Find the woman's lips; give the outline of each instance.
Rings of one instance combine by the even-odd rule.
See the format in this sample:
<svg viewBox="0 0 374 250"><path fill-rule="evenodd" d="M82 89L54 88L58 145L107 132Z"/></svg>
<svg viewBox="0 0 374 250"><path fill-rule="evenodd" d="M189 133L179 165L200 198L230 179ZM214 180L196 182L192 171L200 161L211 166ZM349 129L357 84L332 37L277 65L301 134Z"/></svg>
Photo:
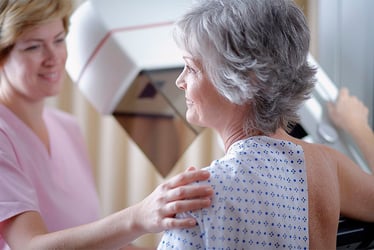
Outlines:
<svg viewBox="0 0 374 250"><path fill-rule="evenodd" d="M46 73L40 74L40 78L41 77L44 79L48 81L54 82L59 80L60 76L61 75L57 72L48 72L50 73Z"/></svg>
<svg viewBox="0 0 374 250"><path fill-rule="evenodd" d="M193 101L192 101L188 99L186 99L186 103L187 107L192 106L194 104Z"/></svg>

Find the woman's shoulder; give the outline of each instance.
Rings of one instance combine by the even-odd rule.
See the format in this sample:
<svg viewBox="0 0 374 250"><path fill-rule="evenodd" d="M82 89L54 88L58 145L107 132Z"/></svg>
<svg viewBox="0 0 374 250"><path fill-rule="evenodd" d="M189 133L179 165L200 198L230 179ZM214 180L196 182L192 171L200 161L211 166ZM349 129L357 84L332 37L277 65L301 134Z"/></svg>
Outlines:
<svg viewBox="0 0 374 250"><path fill-rule="evenodd" d="M311 157L317 160L319 160L318 159L327 163L328 162L335 161L335 158L338 153L338 151L331 147L327 145L318 143L307 142L302 140L298 140L298 142L294 142L300 145L303 149L306 157Z"/></svg>
<svg viewBox="0 0 374 250"><path fill-rule="evenodd" d="M281 134L280 138L286 141L289 141L295 144L300 146L304 152L304 154L306 158L310 158L316 161L322 161L326 163L324 165L329 162L332 164L332 162L334 162L336 157L339 152L331 147L327 145L313 142L308 142L308 141L296 138L289 135Z"/></svg>

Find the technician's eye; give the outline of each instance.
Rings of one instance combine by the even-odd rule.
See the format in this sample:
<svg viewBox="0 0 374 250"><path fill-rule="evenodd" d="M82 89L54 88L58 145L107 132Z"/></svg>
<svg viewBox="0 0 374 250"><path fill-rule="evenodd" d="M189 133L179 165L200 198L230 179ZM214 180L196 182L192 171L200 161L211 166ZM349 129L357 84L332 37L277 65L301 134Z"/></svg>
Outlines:
<svg viewBox="0 0 374 250"><path fill-rule="evenodd" d="M55 41L56 44L65 43L65 39L66 41L65 36L60 36L62 37L57 38Z"/></svg>
<svg viewBox="0 0 374 250"><path fill-rule="evenodd" d="M62 39L58 39L54 42L58 43L62 43L65 42L65 38L60 38Z"/></svg>
<svg viewBox="0 0 374 250"><path fill-rule="evenodd" d="M32 51L36 50L42 46L40 45L32 45L27 47L23 50L28 51Z"/></svg>
<svg viewBox="0 0 374 250"><path fill-rule="evenodd" d="M54 42L56 44L64 44L66 40L66 34L64 33L59 34L55 39Z"/></svg>

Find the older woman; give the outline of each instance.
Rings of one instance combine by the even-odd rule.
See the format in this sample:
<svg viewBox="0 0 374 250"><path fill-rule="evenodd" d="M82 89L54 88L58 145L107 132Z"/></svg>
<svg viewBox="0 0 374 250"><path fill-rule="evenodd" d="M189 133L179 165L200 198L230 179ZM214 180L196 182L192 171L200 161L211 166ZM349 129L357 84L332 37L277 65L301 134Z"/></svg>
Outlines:
<svg viewBox="0 0 374 250"><path fill-rule="evenodd" d="M188 227L196 223L194 219L179 219L174 217L175 213L208 206L210 202L209 197L212 192L211 187L186 187L182 186L194 181L207 179L210 174L205 171L191 171L180 174L161 185L142 202L104 218L99 219L99 203L83 139L76 122L69 114L50 108L44 107L45 98L56 95L60 92L65 72L66 51L65 38L68 27L68 18L73 6L70 0L43 1L39 0L1 0L0 5L0 71L1 75L0 94L0 249L120 249L142 234L161 231L168 228Z"/></svg>
<svg viewBox="0 0 374 250"><path fill-rule="evenodd" d="M307 58L309 43L309 32L304 15L291 0L205 0L198 3L177 22L175 36L177 43L184 51L185 68L175 83L184 91L188 108L186 118L190 123L214 129L223 140L226 152L222 158L212 162L208 169L212 175L208 182L215 190L212 206L203 210L177 215L184 218L193 217L199 222L195 228L183 230L171 230L165 233L158 249L274 249L278 248L299 249L335 249L339 214L374 222L374 177L364 172L346 156L324 145L311 144L287 135L289 126L297 121L297 111L302 101L306 99L313 88L315 70L308 65Z"/></svg>

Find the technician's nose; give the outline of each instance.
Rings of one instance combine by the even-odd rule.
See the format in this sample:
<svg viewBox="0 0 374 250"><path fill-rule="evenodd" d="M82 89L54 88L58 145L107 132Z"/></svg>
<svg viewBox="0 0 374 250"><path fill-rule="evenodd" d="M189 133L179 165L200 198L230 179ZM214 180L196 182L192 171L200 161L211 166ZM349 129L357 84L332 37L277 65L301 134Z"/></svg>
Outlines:
<svg viewBox="0 0 374 250"><path fill-rule="evenodd" d="M54 65L56 63L58 55L57 57L57 51L56 51L52 48L46 47L44 51L45 60L43 61L45 61L45 65Z"/></svg>

